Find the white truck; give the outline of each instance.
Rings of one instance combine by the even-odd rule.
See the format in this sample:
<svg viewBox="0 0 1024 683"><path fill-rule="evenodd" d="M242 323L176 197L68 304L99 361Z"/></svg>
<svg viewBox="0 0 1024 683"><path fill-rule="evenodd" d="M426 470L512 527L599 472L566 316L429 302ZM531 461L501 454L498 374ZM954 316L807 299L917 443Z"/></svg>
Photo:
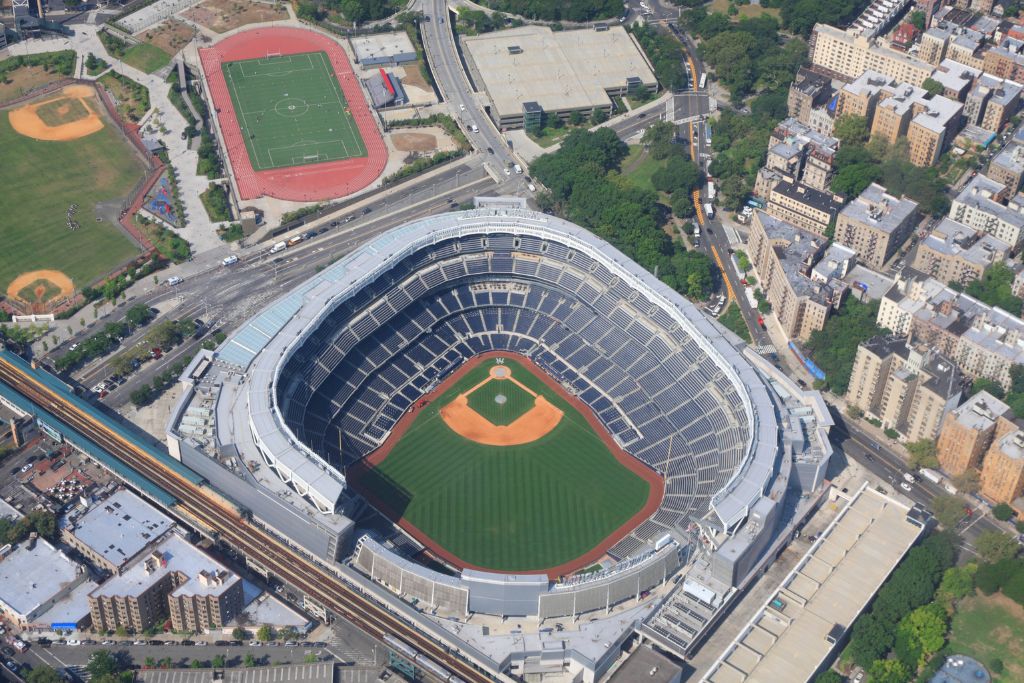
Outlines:
<svg viewBox="0 0 1024 683"><path fill-rule="evenodd" d="M714 216L714 211L713 207L711 203L705 203L703 206L705 215L708 219L712 219Z"/></svg>
<svg viewBox="0 0 1024 683"><path fill-rule="evenodd" d="M716 190L715 186L713 182L709 180L707 184L707 197L709 201L715 200L716 195Z"/></svg>
<svg viewBox="0 0 1024 683"><path fill-rule="evenodd" d="M287 242L281 241L273 245L269 251L270 254L275 254L281 252L287 248Z"/></svg>
<svg viewBox="0 0 1024 683"><path fill-rule="evenodd" d="M941 484L943 480L943 476L938 472L932 469L926 468L921 468L919 471L922 476L930 481L935 484Z"/></svg>

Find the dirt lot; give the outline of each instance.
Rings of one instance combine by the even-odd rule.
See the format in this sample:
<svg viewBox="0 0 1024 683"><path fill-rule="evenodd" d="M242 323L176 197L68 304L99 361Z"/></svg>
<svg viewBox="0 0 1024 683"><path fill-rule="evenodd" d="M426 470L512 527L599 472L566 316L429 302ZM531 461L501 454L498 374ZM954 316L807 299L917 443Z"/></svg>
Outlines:
<svg viewBox="0 0 1024 683"><path fill-rule="evenodd" d="M395 149L405 152L425 152L432 153L438 151L451 151L457 147L454 141L439 127L426 127L424 128L404 129L392 133L392 139Z"/></svg>
<svg viewBox="0 0 1024 683"><path fill-rule="evenodd" d="M183 16L216 32L221 33L249 24L289 19L287 10L280 6L251 1L237 0L207 0L182 13Z"/></svg>
<svg viewBox="0 0 1024 683"><path fill-rule="evenodd" d="M149 30L137 36L140 40L156 47L171 55L177 54L193 37L193 29L187 23L174 19L167 19Z"/></svg>
<svg viewBox="0 0 1024 683"><path fill-rule="evenodd" d="M63 76L52 72L47 73L42 66L20 67L9 74L7 83L0 83L0 103L6 102L16 98L28 91L54 81L60 80Z"/></svg>

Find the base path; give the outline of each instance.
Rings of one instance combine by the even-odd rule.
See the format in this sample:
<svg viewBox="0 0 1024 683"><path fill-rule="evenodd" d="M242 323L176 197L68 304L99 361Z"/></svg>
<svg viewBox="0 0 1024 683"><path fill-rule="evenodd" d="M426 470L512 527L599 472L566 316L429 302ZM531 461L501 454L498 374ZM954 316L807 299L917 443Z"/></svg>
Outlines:
<svg viewBox="0 0 1024 683"><path fill-rule="evenodd" d="M60 95L31 103L10 111L8 115L10 125L19 134L35 139L46 141L71 141L95 133L104 128L104 123L98 112L94 89L86 85L72 85L64 88ZM67 102L66 108L70 111L71 103L77 101L84 108L85 116L57 125L51 125L42 120L37 112L40 108L63 100ZM60 114L66 113L58 110Z"/></svg>
<svg viewBox="0 0 1024 683"><path fill-rule="evenodd" d="M61 271L53 270L37 270L19 274L6 288L6 294L8 298L21 300L28 304L45 304L45 301L73 295L74 287L72 280ZM33 292L36 301L30 301L21 296L22 290L34 285ZM52 293L46 283L49 283L60 292ZM47 292L51 296L46 296Z"/></svg>
<svg viewBox="0 0 1024 683"><path fill-rule="evenodd" d="M330 38L313 31L295 28L261 28L235 34L208 48L199 51L204 73L207 80L240 198L244 200L267 196L294 201L321 201L346 196L370 185L380 176L387 162L388 152L347 55L339 44ZM254 171L221 66L227 62L321 51L326 52L367 150L367 156L335 161L260 171Z"/></svg>
<svg viewBox="0 0 1024 683"><path fill-rule="evenodd" d="M426 406L449 389L468 372L481 363L492 358L511 358L523 366L580 413L619 463L649 484L648 500L640 510L591 550L577 558L548 569L516 572L523 574L545 574L554 581L602 560L609 549L659 510L665 491L665 482L661 475L623 450L615 441L587 404L577 397L571 395L556 381L530 359L517 353L502 351L493 351L478 355L468 360L433 390L416 401L413 407L403 415L383 444L372 453L349 467L345 474L347 481L377 509L394 521L407 533L428 549L430 553L451 566L493 572L493 569L467 563L448 551L404 517L400 518L386 501L364 491L359 485L360 477L381 463L390 453L419 415L418 407Z"/></svg>

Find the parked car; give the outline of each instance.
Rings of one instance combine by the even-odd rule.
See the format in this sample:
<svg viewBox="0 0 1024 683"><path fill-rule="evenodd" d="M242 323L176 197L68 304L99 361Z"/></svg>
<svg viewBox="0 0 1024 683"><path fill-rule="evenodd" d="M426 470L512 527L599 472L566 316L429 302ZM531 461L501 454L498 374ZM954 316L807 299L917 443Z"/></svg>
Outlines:
<svg viewBox="0 0 1024 683"><path fill-rule="evenodd" d="M225 257L222 261L222 266L229 266L239 261L239 257L235 254Z"/></svg>

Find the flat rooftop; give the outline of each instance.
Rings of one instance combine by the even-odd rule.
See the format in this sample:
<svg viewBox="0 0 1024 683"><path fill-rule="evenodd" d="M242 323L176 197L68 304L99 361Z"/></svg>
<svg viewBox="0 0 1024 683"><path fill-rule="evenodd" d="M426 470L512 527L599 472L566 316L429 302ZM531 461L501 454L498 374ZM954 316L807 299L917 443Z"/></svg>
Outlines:
<svg viewBox="0 0 1024 683"><path fill-rule="evenodd" d="M638 681L646 681L650 683L671 683L681 676L682 669L670 659L647 646L641 646L635 650L609 679L607 683L634 683Z"/></svg>
<svg viewBox="0 0 1024 683"><path fill-rule="evenodd" d="M849 628L897 564L924 530L908 519L909 506L867 487L866 482L761 608L711 668L703 680L712 683L740 683L748 681L803 681L809 679L835 646L826 641L826 635L838 624L844 630ZM776 597L782 605L771 606Z"/></svg>
<svg viewBox="0 0 1024 683"><path fill-rule="evenodd" d="M969 398L965 403L953 410L952 414L958 423L963 427L979 431L990 427L998 417L1009 413L1009 407L1004 403L986 391L981 391Z"/></svg>
<svg viewBox="0 0 1024 683"><path fill-rule="evenodd" d="M357 62L393 59L397 57L404 58L410 55L415 59L416 52L407 34L403 31L397 32L375 34L349 38Z"/></svg>
<svg viewBox="0 0 1024 683"><path fill-rule="evenodd" d="M29 615L60 592L73 585L82 575L83 569L47 541L39 538L31 549L27 541L20 544L5 558L0 561L0 601L9 606L12 611L20 615Z"/></svg>
<svg viewBox="0 0 1024 683"><path fill-rule="evenodd" d="M840 215L890 234L903 225L905 220L917 210L918 203L906 198L897 198L887 193L884 187L876 183L872 183L854 200L841 211Z"/></svg>
<svg viewBox="0 0 1024 683"><path fill-rule="evenodd" d="M120 567L169 530L174 524L171 519L127 489L121 489L102 501L96 503L82 516L70 522L67 528L78 539L115 566Z"/></svg>
<svg viewBox="0 0 1024 683"><path fill-rule="evenodd" d="M109 579L90 595L95 597L108 596L139 596L165 576L173 571L188 578L172 592L172 596L185 595L219 595L241 578L225 569L222 565L178 535L171 534L154 548L152 555L148 553L120 574ZM201 578L203 572L210 574L225 572L224 581L206 583ZM158 562L151 561L154 556L160 557Z"/></svg>
<svg viewBox="0 0 1024 683"><path fill-rule="evenodd" d="M22 513L4 499L0 498L0 518L5 518L11 520L17 520L24 516Z"/></svg>
<svg viewBox="0 0 1024 683"><path fill-rule="evenodd" d="M657 87L656 77L640 49L623 27L614 26L602 31L591 29L554 32L548 27L528 26L465 38L462 44L478 73L499 117L517 116L522 114L524 102L536 102L547 112L590 109L609 105L608 89L624 88L629 78L636 77L649 87Z"/></svg>
<svg viewBox="0 0 1024 683"><path fill-rule="evenodd" d="M136 671L136 680L142 683L209 683L216 680L225 683L334 683L334 662L318 662L318 663L249 668L229 669L225 670L222 677L215 677L215 671L207 669L184 669L172 670L148 669Z"/></svg>

